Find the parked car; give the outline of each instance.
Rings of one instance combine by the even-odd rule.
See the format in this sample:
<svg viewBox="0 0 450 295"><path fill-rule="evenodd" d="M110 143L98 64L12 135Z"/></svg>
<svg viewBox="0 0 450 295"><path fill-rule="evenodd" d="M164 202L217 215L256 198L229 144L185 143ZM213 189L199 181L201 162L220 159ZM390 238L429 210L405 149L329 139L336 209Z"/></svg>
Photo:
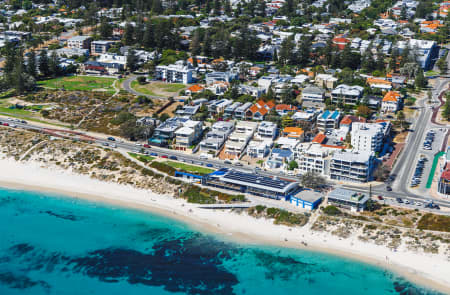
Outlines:
<svg viewBox="0 0 450 295"><path fill-rule="evenodd" d="M230 160L224 160L224 163L227 164L232 164Z"/></svg>
<svg viewBox="0 0 450 295"><path fill-rule="evenodd" d="M383 196L379 195L378 198L378 200L384 200Z"/></svg>
<svg viewBox="0 0 450 295"><path fill-rule="evenodd" d="M168 158L168 156L166 155L162 155L161 158Z"/></svg>
<svg viewBox="0 0 450 295"><path fill-rule="evenodd" d="M209 167L213 167L213 165L209 163L207 163L206 166Z"/></svg>
<svg viewBox="0 0 450 295"><path fill-rule="evenodd" d="M403 203L403 200L400 198L396 198L396 201L399 203Z"/></svg>
<svg viewBox="0 0 450 295"><path fill-rule="evenodd" d="M170 156L169 159L173 160L177 160L177 157L175 156Z"/></svg>
<svg viewBox="0 0 450 295"><path fill-rule="evenodd" d="M110 141L116 141L114 137L108 137L107 139Z"/></svg>
<svg viewBox="0 0 450 295"><path fill-rule="evenodd" d="M392 191L392 187L388 186L386 188L387 191Z"/></svg>
<svg viewBox="0 0 450 295"><path fill-rule="evenodd" d="M5 126L9 126L9 123L4 122L2 125Z"/></svg>
<svg viewBox="0 0 450 295"><path fill-rule="evenodd" d="M147 144L142 145L146 148L150 148L150 146L151 145Z"/></svg>
<svg viewBox="0 0 450 295"><path fill-rule="evenodd" d="M149 154L152 156L158 156L158 154L153 152Z"/></svg>

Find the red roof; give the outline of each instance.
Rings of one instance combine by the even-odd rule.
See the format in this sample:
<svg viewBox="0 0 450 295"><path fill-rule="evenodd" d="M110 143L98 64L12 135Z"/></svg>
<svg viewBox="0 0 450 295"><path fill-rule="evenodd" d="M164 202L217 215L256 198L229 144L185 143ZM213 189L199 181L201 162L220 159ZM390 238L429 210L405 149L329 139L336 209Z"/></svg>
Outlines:
<svg viewBox="0 0 450 295"><path fill-rule="evenodd" d="M326 137L323 133L320 133L316 135L312 141L313 143L317 143L321 144L325 141Z"/></svg>
<svg viewBox="0 0 450 295"><path fill-rule="evenodd" d="M276 110L279 111L293 111L297 110L297 107L292 105L284 104L279 104L277 105L276 106Z"/></svg>
<svg viewBox="0 0 450 295"><path fill-rule="evenodd" d="M447 170L443 171L443 172L441 176L441 179L446 179L444 180L450 181L450 170Z"/></svg>

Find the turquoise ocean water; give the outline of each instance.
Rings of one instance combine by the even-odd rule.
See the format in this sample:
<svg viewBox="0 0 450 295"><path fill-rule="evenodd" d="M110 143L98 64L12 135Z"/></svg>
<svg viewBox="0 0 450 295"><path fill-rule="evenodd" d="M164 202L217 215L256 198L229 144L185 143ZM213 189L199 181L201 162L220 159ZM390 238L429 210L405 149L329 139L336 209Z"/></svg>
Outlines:
<svg viewBox="0 0 450 295"><path fill-rule="evenodd" d="M422 287L414 285L392 273L370 265L338 257L312 252L266 246L245 245L225 240L218 236L199 232L178 221L150 213L53 195L5 189L0 189L0 295L13 294L181 294L335 294L438 294Z"/></svg>

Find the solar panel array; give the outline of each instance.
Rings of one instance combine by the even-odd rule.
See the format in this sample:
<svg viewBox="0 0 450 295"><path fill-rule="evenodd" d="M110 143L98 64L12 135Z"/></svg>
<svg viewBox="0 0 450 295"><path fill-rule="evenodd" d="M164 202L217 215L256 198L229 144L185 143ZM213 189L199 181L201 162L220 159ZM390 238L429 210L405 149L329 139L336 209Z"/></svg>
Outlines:
<svg viewBox="0 0 450 295"><path fill-rule="evenodd" d="M291 182L283 180L278 179L274 179L269 177L262 176L254 174L245 173L234 170L230 170L223 178L226 179L233 180L250 183L253 184L265 186L278 189L282 189L291 184Z"/></svg>

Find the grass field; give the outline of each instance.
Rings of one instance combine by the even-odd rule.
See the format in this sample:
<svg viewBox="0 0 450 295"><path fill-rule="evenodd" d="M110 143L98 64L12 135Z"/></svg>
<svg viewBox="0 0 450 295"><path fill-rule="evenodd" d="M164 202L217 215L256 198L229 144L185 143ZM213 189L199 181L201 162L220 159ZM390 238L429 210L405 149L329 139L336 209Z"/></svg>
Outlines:
<svg viewBox="0 0 450 295"><path fill-rule="evenodd" d="M109 93L114 93L115 91L113 84L116 79L114 78L99 77L83 76L71 76L67 77L63 77L48 80L40 81L37 84L43 87L55 89L59 89L63 88L70 91L91 91L96 90L101 91L105 91Z"/></svg>
<svg viewBox="0 0 450 295"><path fill-rule="evenodd" d="M131 86L135 91L152 96L157 96L168 97L172 96L177 95L178 92L186 87L184 84L171 83L157 82L153 82L142 85L141 85L136 81L132 81Z"/></svg>
<svg viewBox="0 0 450 295"><path fill-rule="evenodd" d="M146 163L151 161L155 159L155 157L144 155L142 155L134 153L129 152L128 154L132 157L142 162Z"/></svg>
<svg viewBox="0 0 450 295"><path fill-rule="evenodd" d="M214 170L212 169L202 167L198 166L190 165L183 163L176 162L170 161L166 161L165 164L174 168L178 168L191 173L208 174L214 172Z"/></svg>

